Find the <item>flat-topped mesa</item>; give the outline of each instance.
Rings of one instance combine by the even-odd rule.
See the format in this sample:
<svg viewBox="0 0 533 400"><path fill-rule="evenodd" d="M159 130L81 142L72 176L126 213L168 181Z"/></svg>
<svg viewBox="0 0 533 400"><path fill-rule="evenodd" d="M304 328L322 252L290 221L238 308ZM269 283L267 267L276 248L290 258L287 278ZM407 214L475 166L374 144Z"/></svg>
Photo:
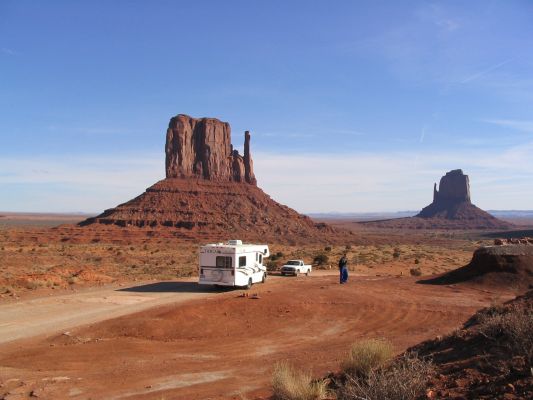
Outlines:
<svg viewBox="0 0 533 400"><path fill-rule="evenodd" d="M465 175L461 169L457 169L446 173L446 175L441 178L439 185L439 190L437 191L435 183L434 192L434 202L452 203L471 202L470 195L469 175Z"/></svg>
<svg viewBox="0 0 533 400"><path fill-rule="evenodd" d="M165 150L166 154L166 178L201 178L214 181L227 181L242 182L256 185L256 180L253 170L253 163L250 150L250 135L248 131L245 132L244 157L239 154L237 150L233 150L231 142L231 129L230 125L215 118L193 118L183 114L179 114L171 119L167 130Z"/></svg>

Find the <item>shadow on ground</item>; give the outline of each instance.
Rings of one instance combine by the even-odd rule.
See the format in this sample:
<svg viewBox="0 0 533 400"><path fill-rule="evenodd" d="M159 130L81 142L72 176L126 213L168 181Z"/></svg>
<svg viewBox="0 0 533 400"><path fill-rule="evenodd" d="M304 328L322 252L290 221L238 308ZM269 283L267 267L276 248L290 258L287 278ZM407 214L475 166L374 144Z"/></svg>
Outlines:
<svg viewBox="0 0 533 400"><path fill-rule="evenodd" d="M442 274L425 279L421 279L416 281L417 284L438 285L447 285L459 283L464 282L475 277L476 273L472 271L469 265L464 266Z"/></svg>
<svg viewBox="0 0 533 400"><path fill-rule="evenodd" d="M533 236L533 230L531 229L527 229L525 230L503 231L493 232L482 235L482 236L490 238L505 238L503 239L512 238L518 238L529 237Z"/></svg>
<svg viewBox="0 0 533 400"><path fill-rule="evenodd" d="M229 291L235 289L232 287L216 287L208 285L200 285L196 282L187 282L168 281L164 282L159 282L119 289L116 291L155 293L171 292L182 293L213 293Z"/></svg>

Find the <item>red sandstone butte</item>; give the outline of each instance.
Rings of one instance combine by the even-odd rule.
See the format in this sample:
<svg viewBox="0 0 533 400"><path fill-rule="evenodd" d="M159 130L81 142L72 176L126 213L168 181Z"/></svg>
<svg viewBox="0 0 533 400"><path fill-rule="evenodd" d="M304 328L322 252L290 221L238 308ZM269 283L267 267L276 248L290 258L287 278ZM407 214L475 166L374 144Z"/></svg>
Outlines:
<svg viewBox="0 0 533 400"><path fill-rule="evenodd" d="M174 229L177 237L193 239L225 240L230 237L248 240L285 240L291 242L331 240L331 235L342 232L324 224L316 224L308 217L300 214L294 210L275 201L258 187L254 173L250 142L251 134L245 131L244 156L232 147L230 125L215 118L192 118L181 113L171 119L167 130L165 150L166 156L166 178L156 183L136 198L80 223L81 226L102 224L129 227L165 228ZM343 230L339 240L352 233Z"/></svg>
<svg viewBox="0 0 533 400"><path fill-rule="evenodd" d="M166 155L166 178L201 178L216 181L224 181L244 182L255 185L256 181L253 170L253 163L250 151L250 135L248 131L245 133L244 156L239 155L238 151L233 149L231 142L231 128L229 123L213 118L193 118L183 114L171 118L167 131L165 151Z"/></svg>

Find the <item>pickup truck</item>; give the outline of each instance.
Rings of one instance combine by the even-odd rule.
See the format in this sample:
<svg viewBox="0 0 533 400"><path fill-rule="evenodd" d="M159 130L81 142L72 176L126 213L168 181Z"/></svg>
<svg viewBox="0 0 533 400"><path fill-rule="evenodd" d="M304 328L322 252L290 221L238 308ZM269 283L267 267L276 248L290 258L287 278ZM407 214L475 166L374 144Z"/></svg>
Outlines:
<svg viewBox="0 0 533 400"><path fill-rule="evenodd" d="M281 267L281 275L294 275L296 276L304 272L308 277L312 270L312 266L304 264L304 260L289 260L286 264Z"/></svg>

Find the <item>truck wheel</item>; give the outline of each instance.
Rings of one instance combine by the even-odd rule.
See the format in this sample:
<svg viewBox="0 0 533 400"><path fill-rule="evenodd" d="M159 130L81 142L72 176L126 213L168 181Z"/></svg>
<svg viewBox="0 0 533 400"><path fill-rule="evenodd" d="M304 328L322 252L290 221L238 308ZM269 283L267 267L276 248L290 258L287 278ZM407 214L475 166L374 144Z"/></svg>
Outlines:
<svg viewBox="0 0 533 400"><path fill-rule="evenodd" d="M252 287L252 278L249 278L248 283L246 287L247 291L248 290Z"/></svg>
<svg viewBox="0 0 533 400"><path fill-rule="evenodd" d="M267 274L266 271L263 275L262 279L262 283L266 283L265 282L267 278Z"/></svg>
<svg viewBox="0 0 533 400"><path fill-rule="evenodd" d="M306 276L309 276L311 272L309 269L306 271Z"/></svg>

